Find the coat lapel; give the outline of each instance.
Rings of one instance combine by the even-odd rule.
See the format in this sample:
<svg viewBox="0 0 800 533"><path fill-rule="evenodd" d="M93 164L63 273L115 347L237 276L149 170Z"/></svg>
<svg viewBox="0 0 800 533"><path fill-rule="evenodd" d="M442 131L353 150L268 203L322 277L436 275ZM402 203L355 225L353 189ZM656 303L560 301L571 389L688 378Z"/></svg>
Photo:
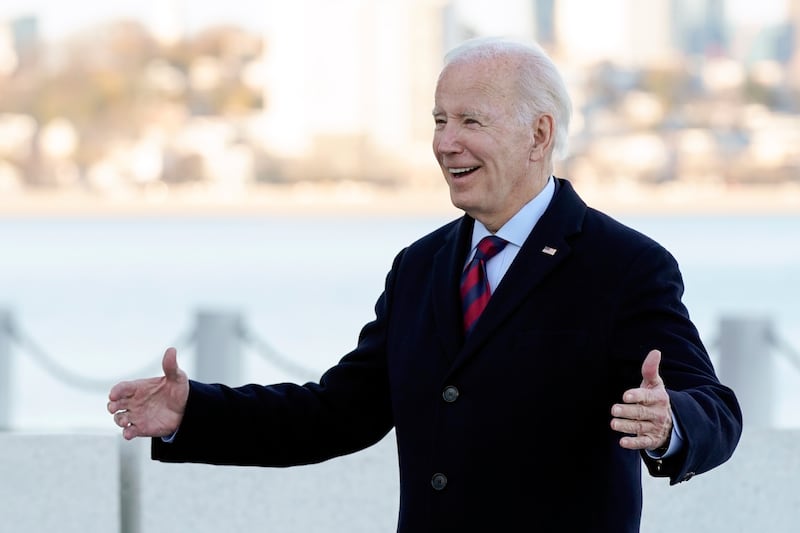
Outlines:
<svg viewBox="0 0 800 533"><path fill-rule="evenodd" d="M474 222L470 217L464 216L460 223L456 225L445 243L435 256L433 266L433 274L432 295L434 318L442 347L447 360L453 362L462 346L464 338L459 286L460 282L460 275L471 240L472 230Z"/></svg>
<svg viewBox="0 0 800 533"><path fill-rule="evenodd" d="M467 338L450 371L453 371L461 365L483 345L506 319L529 295L532 290L552 271L569 256L571 249L567 238L579 232L586 209L585 204L566 181L561 181L558 190L549 207L526 240L507 272L493 294L486 308L471 333ZM457 312L460 319L460 308Z"/></svg>

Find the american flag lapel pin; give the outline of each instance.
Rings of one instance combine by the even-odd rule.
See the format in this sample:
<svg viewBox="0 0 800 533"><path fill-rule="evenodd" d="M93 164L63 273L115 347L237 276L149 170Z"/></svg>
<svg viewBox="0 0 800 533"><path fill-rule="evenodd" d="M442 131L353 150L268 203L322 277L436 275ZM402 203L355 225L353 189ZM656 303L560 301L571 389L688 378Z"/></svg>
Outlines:
<svg viewBox="0 0 800 533"><path fill-rule="evenodd" d="M556 254L557 251L558 250L549 246L545 246L542 250L542 253L544 253L548 255L553 256Z"/></svg>

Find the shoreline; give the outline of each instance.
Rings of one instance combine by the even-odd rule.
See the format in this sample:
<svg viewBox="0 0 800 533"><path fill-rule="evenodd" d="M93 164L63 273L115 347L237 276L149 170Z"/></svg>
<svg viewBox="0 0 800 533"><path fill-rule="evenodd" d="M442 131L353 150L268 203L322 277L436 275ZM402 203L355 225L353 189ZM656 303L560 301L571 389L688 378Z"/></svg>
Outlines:
<svg viewBox="0 0 800 533"><path fill-rule="evenodd" d="M162 187L117 196L104 196L83 192L16 192L0 196L0 218L36 217L181 216L202 216L281 215L369 216L374 215L407 216L460 216L461 211L451 205L447 187L386 188L347 182L332 184L263 185L232 190L197 188L172 190ZM588 205L611 215L800 215L800 184L731 187L674 185L648 186L633 184L594 185L578 182L574 187Z"/></svg>

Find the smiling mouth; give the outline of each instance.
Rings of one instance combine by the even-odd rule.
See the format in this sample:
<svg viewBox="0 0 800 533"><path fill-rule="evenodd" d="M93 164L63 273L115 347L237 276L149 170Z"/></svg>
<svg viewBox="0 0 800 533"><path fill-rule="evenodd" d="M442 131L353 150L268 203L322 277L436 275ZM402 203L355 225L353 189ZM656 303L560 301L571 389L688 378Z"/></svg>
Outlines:
<svg viewBox="0 0 800 533"><path fill-rule="evenodd" d="M461 178L470 175L480 168L478 165L473 167L452 168L448 168L448 172L455 178Z"/></svg>

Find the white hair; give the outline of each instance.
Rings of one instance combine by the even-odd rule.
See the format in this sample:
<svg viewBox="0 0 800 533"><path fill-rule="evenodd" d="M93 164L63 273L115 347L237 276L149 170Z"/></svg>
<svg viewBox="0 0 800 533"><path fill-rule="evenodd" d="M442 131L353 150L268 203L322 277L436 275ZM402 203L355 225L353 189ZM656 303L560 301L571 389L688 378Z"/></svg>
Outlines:
<svg viewBox="0 0 800 533"><path fill-rule="evenodd" d="M444 59L445 67L457 62L506 57L519 58L519 73L517 81L520 97L516 105L520 120L527 124L540 114L549 114L553 116L556 128L554 137L553 156L558 159L564 158L567 154L568 136L572 107L569 95L562 77L554 63L544 50L537 43L494 37L480 37L465 41L447 53Z"/></svg>

